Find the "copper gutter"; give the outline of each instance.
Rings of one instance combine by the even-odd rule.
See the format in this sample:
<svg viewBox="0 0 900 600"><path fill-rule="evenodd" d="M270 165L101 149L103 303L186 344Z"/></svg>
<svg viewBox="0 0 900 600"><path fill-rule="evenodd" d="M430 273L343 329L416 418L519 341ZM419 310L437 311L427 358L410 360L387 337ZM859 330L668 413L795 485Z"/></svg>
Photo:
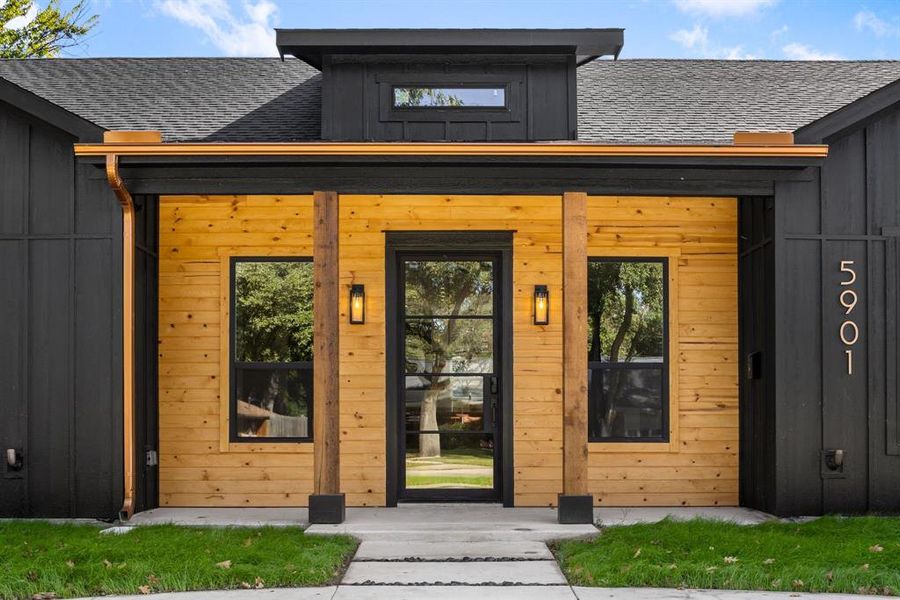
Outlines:
<svg viewBox="0 0 900 600"><path fill-rule="evenodd" d="M134 451L134 202L119 173L117 155L109 153L106 157L106 173L108 182L122 206L122 257L123 261L122 276L122 285L123 351L122 355L123 367L123 446L124 492L123 506L120 511L120 520L129 520L133 514L135 489L134 464L135 460Z"/></svg>
<svg viewBox="0 0 900 600"><path fill-rule="evenodd" d="M123 449L124 493L123 504L119 514L121 520L129 520L134 512L135 482L134 413L135 387L134 307L135 213L134 201L119 172L119 156L115 153L107 153L106 158L106 174L108 183L115 194L122 208L122 308L123 330L122 334L123 346L122 358L123 370ZM104 143L120 143L126 141L158 142L162 138L158 132L105 132Z"/></svg>
<svg viewBox="0 0 900 600"><path fill-rule="evenodd" d="M802 158L826 158L828 149L826 145L802 145L778 143L755 143L743 137L738 143L727 145L616 145L569 142L541 143L347 143L325 142L301 143L133 143L75 144L75 154L82 157L103 156L113 153L119 156L140 157L175 157L198 156L206 157L239 156L255 157L270 156L438 156L579 157L686 157L775 158L779 157Z"/></svg>

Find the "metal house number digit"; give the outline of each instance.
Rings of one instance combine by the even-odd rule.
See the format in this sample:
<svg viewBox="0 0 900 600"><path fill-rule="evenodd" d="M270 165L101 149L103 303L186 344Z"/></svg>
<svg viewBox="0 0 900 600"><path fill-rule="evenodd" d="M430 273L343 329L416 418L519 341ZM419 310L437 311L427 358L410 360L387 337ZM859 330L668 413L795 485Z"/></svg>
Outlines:
<svg viewBox="0 0 900 600"><path fill-rule="evenodd" d="M853 351L852 346L856 344L859 338L859 329L857 325L850 317L858 302L858 293L850 287L841 291L838 298L841 305L844 309L844 314L846 318L840 326L839 334L842 342L848 348L844 351L847 358L847 375L853 375ZM853 267L855 261L843 259L840 263L840 272L846 274L847 279L840 282L841 287L853 285L857 279L856 271Z"/></svg>

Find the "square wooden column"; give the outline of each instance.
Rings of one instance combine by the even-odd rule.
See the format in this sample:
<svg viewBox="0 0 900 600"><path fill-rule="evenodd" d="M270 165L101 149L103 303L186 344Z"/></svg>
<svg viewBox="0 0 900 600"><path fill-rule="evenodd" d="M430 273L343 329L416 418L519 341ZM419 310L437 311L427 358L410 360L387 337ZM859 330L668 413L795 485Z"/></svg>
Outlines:
<svg viewBox="0 0 900 600"><path fill-rule="evenodd" d="M558 517L560 523L593 523L593 499L588 490L588 409L587 394L588 372L587 337L588 332L587 315L587 194L567 191L562 197L563 269L563 492L558 499Z"/></svg>
<svg viewBox="0 0 900 600"><path fill-rule="evenodd" d="M309 498L309 523L342 523L345 515L345 497L340 491L339 402L339 297L339 195L335 192L314 192L313 261L314 286L313 305L313 431L314 453L314 493Z"/></svg>

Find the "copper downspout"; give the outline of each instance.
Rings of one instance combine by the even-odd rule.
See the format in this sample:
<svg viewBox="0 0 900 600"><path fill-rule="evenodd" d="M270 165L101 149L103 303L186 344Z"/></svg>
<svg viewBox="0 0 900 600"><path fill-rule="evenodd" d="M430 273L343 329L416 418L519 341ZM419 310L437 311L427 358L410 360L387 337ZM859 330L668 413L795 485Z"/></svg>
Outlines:
<svg viewBox="0 0 900 600"><path fill-rule="evenodd" d="M135 490L134 463L134 312L134 202L119 173L117 155L109 153L106 157L106 173L108 182L122 206L122 229L123 285L122 289L123 311L123 434L124 498L119 516L121 520L129 520L133 514Z"/></svg>

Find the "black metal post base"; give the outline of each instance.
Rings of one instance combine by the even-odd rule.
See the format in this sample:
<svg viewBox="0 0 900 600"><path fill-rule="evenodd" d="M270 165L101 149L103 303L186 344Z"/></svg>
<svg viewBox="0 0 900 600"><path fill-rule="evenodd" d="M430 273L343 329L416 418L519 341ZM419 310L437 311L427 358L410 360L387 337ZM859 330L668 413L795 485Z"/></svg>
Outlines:
<svg viewBox="0 0 900 600"><path fill-rule="evenodd" d="M572 495L558 494L558 522L561 524L593 524L593 497L590 495Z"/></svg>
<svg viewBox="0 0 900 600"><path fill-rule="evenodd" d="M345 494L314 494L309 496L309 502L308 515L310 524L339 524L344 522L345 518Z"/></svg>

